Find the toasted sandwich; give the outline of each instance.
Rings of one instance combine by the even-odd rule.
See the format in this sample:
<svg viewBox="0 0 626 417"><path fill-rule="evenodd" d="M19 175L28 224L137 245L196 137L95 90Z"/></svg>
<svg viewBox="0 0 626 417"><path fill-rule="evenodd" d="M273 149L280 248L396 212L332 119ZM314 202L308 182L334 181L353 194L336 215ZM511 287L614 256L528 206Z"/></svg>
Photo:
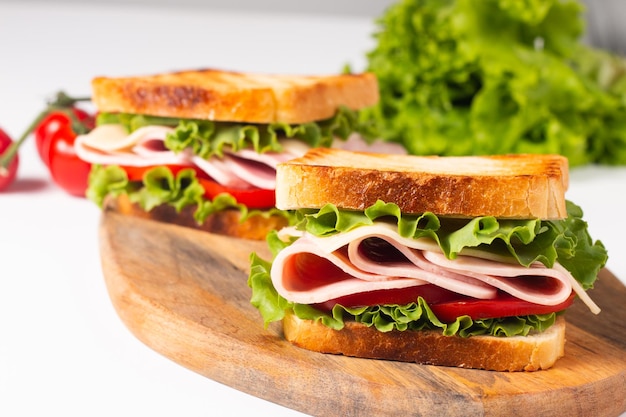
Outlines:
<svg viewBox="0 0 626 417"><path fill-rule="evenodd" d="M349 356L498 371L533 371L550 368L564 353L567 308L578 298L595 314L601 311L588 294L608 257L603 244L590 238L580 208L564 198L568 183L568 160L558 155L519 155L440 157L377 154L330 149L313 149L302 157L277 165L276 207L297 213L296 224L270 233L266 239L273 254L271 261L252 254L248 284L252 290L251 302L259 311L266 325L281 320L286 340L311 351Z"/></svg>
<svg viewBox="0 0 626 417"><path fill-rule="evenodd" d="M75 146L78 157L93 164L87 196L101 206L129 214L244 238L263 239L269 231L289 224L289 214L274 208L275 170L277 164L302 155L312 147L353 147L369 149L380 145L373 142L370 127L359 121L358 110L378 102L377 79L370 73L311 76L255 74L209 69L203 69L133 77L98 77L92 80L92 100L98 112L96 128L86 135L79 137ZM400 145L390 145L398 152Z"/></svg>

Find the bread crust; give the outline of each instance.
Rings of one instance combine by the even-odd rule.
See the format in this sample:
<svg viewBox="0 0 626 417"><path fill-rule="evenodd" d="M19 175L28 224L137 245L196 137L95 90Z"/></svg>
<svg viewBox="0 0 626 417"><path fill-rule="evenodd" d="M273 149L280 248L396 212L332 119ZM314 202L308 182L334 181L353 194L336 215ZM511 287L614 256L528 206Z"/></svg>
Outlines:
<svg viewBox="0 0 626 417"><path fill-rule="evenodd" d="M416 331L399 331L381 332L357 322L348 321L342 330L334 330L314 321L301 319L289 312L283 320L283 330L286 339L295 345L308 350L324 353L374 359L380 359L443 366L500 371L535 371L552 367L556 361L564 355L566 321L562 316L558 317L556 323L544 332L527 336L502 337L488 336L475 336L467 338L456 336L445 336L439 331L434 330Z"/></svg>
<svg viewBox="0 0 626 417"><path fill-rule="evenodd" d="M421 213L429 211L438 215L460 217L494 216L500 218L526 218L559 219L567 216L564 195L568 185L568 172L567 159L558 155L516 155L448 157L376 154L360 152L351 152L335 149L320 148L311 150L305 156L278 165L277 173L276 207L285 210L304 208L319 208L329 202L342 209L363 210L379 200L397 204L403 213Z"/></svg>
<svg viewBox="0 0 626 417"><path fill-rule="evenodd" d="M178 213L175 208L165 204L156 207L147 212L137 204L131 202L125 193L115 197L109 196L105 199L104 210L114 211L122 214L181 226L212 233L253 240L264 240L269 231L279 229L288 225L287 219L280 215L264 216L252 216L241 223L240 218L240 211L233 209L229 209L214 213L207 217L204 223L198 224L193 216L196 206L188 206Z"/></svg>
<svg viewBox="0 0 626 417"><path fill-rule="evenodd" d="M205 120L260 123L282 122L291 124L317 121L332 117L341 104L355 110L376 104L379 98L377 78L371 73L309 76L257 74L211 69L200 69L152 75L129 77L97 77L92 80L92 101L100 112L120 112L168 117L201 119Z"/></svg>

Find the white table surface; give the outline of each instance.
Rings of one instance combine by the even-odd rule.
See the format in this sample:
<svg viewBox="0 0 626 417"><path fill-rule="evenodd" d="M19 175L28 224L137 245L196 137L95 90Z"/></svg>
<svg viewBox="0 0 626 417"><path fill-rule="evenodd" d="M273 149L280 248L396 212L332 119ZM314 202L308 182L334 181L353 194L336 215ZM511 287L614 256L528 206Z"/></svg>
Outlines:
<svg viewBox="0 0 626 417"><path fill-rule="evenodd" d="M38 157L32 139L22 148L18 181L6 192L0 195L0 416L62 415L66 416L101 415L204 416L217 415L293 416L299 413L226 387L180 366L143 345L123 325L109 301L100 266L97 230L100 212L90 201L68 196L53 184ZM189 68L212 67L249 71L295 73L333 73L349 62L357 71L365 67L364 53L374 45L370 35L375 27L371 19L292 15L259 15L191 9L63 5L43 2L37 6L0 2L0 127L16 138L42 108L46 99L61 89L73 95L88 95L90 79L98 75L128 75ZM610 251L609 267L623 282L626 278L626 264L623 220L623 195L626 191L626 168L586 167L571 171L571 185L567 197L583 207L593 237L602 240Z"/></svg>

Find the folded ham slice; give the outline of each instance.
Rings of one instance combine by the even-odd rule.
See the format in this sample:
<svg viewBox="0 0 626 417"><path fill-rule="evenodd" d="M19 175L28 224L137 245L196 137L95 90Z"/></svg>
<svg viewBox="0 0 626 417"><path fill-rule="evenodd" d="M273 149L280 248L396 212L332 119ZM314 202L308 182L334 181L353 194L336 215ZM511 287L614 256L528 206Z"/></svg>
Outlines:
<svg viewBox="0 0 626 417"><path fill-rule="evenodd" d="M234 152L224 151L223 157L213 157L206 159L194 155L189 151L175 153L164 146L166 136L175 130L169 126L148 126L142 127L129 134L121 124L105 124L97 127L87 134L79 136L75 143L76 152L79 158L93 164L145 167L163 165L172 165L195 166L223 186L244 189L248 188L275 189L276 168L278 164L304 155L311 148L305 143L296 139L279 139L284 151L259 153L252 149L244 149ZM369 150L373 152L406 153L405 149L399 144L376 141L370 144L365 142L359 135L353 135L346 141L337 140L332 146L350 150Z"/></svg>
<svg viewBox="0 0 626 417"><path fill-rule="evenodd" d="M275 189L276 164L303 155L308 148L303 142L292 140L281 140L284 152L267 152L260 154L251 149L245 149L235 152L225 152L223 157L213 157L206 159L194 155L189 151L176 153L166 148L164 144L167 135L175 130L165 126L148 126L140 128L128 135L121 125L110 124L98 126L88 134L79 136L74 144L78 158L94 164L145 167L163 165L173 165L194 166L222 185L235 188L248 188Z"/></svg>
<svg viewBox="0 0 626 417"><path fill-rule="evenodd" d="M317 237L307 233L298 233L299 239L278 253L272 264L271 277L274 287L281 296L290 301L302 304L314 304L358 293L386 289L394 289L431 284L467 296L480 299L495 298L498 291L503 291L515 297L532 303L544 305L557 305L566 301L574 290L594 313L600 311L580 285L566 269L559 265L549 268L538 262L528 268L515 263L498 261L475 256L459 255L453 260L448 259L442 252L437 244L429 239L411 239L400 236L395 225L376 221L373 225L362 226L345 233L341 233L328 237ZM382 241L389 252L391 261L381 261L381 256L373 254L366 243L372 239ZM287 229L281 232L283 236L289 233Z"/></svg>
<svg viewBox="0 0 626 417"><path fill-rule="evenodd" d="M173 130L163 126L150 126L141 128L129 135L121 125L110 125L98 126L88 134L78 136L74 144L77 157L93 164L131 166L143 167L161 165L192 165L188 152L182 152L177 154L165 148L164 141L166 134Z"/></svg>

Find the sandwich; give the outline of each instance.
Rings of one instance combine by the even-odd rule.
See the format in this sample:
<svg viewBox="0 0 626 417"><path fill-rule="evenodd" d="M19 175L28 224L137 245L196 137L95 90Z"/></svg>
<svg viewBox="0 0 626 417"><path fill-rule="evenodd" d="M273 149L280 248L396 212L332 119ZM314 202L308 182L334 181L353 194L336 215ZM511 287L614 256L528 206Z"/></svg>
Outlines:
<svg viewBox="0 0 626 417"><path fill-rule="evenodd" d="M258 74L208 69L201 69L132 77L97 77L92 80L92 101L98 113L95 129L77 139L75 146L78 157L92 164L86 196L103 208L128 214L243 238L263 239L268 231L288 225L291 219L289 213L274 209L275 168L278 163L303 155L310 147L329 147L366 148L384 146L374 140L371 126L359 121L359 110L378 102L377 79L370 73L309 76ZM400 144L393 152L404 151Z"/></svg>
<svg viewBox="0 0 626 417"><path fill-rule="evenodd" d="M331 149L313 149L302 157L277 165L276 207L294 212L297 219L293 225L269 233L266 240L274 258L266 260L253 252L248 283L252 291L251 304L258 309L266 326L281 321L285 339L297 346L312 351L356 357L499 371L533 371L550 368L564 355L566 311L574 302L583 302L595 315L601 311L588 294L608 257L602 242L591 240L580 207L564 198L568 183L568 161L559 155L437 156L389 155Z"/></svg>

